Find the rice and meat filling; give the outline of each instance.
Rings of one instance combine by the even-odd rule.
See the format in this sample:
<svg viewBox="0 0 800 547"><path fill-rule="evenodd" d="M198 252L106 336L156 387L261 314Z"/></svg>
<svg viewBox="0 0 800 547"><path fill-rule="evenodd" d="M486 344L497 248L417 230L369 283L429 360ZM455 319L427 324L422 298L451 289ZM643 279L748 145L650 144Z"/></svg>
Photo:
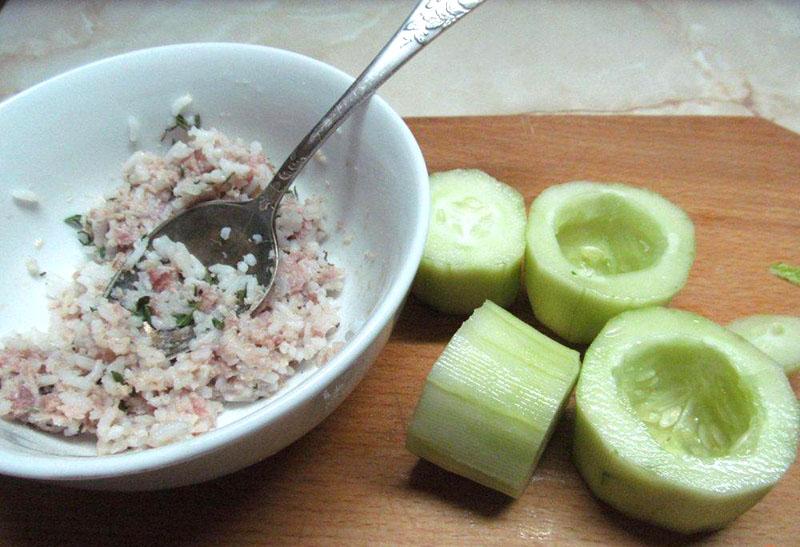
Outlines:
<svg viewBox="0 0 800 547"><path fill-rule="evenodd" d="M74 274L73 282L51 301L51 326L48 335L10 337L4 341L0 357L0 416L26 422L44 430L71 435L85 432L96 434L98 454L165 445L212 429L225 401L252 401L273 394L302 361L322 365L339 347L330 340L340 321L335 297L343 285L343 272L329 262L320 244L326 238L319 198L301 202L289 193L282 202L276 224L281 255L275 283L268 295L268 309L256 317L235 310L261 300L264 290L248 271L257 266L251 256L243 257L236 268L219 264L206 268L180 243L159 237L145 253L142 237L169 216L200 201L212 199L247 200L259 193L269 182L272 169L259 144L230 139L215 130L190 129L186 142L177 141L163 157L138 151L123 166L123 185L104 203L73 222L80 225L82 241L94 247L94 258ZM169 360L142 329L145 322L157 329L191 327L196 332L188 350ZM140 261L134 288L112 301L103 297L103 292L117 268Z"/></svg>

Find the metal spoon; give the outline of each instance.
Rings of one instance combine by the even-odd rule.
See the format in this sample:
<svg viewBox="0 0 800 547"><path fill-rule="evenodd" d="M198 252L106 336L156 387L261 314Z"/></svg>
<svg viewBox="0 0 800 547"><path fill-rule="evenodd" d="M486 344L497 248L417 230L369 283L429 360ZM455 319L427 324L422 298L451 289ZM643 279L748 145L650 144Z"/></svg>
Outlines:
<svg viewBox="0 0 800 547"><path fill-rule="evenodd" d="M398 30L368 66L333 106L300 142L285 161L264 191L253 200L242 202L216 200L198 204L161 223L148 236L148 247L154 239L163 236L184 243L189 251L207 266L219 263L235 266L246 254L253 253L260 267L255 274L259 284L269 290L273 284L279 256L275 232L276 212L282 198L305 165L333 131L345 120L354 108L365 100L407 61L448 27L481 4L485 0L421 0ZM156 330L146 323L144 328L169 358L185 350L194 335L193 329L188 327L171 330ZM136 278L132 268L123 268L113 277L105 292L106 297L113 298L117 288L131 288ZM250 310L254 316L266 308L267 296ZM231 235L226 241L219 236L223 227L231 227ZM261 243L253 242L253 234L261 234Z"/></svg>

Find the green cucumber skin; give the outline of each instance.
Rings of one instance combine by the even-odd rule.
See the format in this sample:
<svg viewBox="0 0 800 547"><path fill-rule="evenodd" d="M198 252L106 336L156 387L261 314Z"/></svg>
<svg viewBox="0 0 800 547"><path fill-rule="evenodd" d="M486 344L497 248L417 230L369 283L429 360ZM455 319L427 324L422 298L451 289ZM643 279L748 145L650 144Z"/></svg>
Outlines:
<svg viewBox="0 0 800 547"><path fill-rule="evenodd" d="M676 285L675 290L649 299L633 302L626 300L611 301L586 290L576 294L573 281L539 267L532 249L529 245L526 250L525 271L526 292L534 314L538 321L545 325L564 339L574 344L590 344L609 320L624 311L637 308L666 305L684 284Z"/></svg>
<svg viewBox="0 0 800 547"><path fill-rule="evenodd" d="M416 412L407 436L406 447L410 452L438 466L515 498L520 497L529 482L537 462L537 446L543 441L530 432L524 434L525 426L519 423L511 423L506 426L518 430L515 435L509 429L496 427L486 428L473 412L470 416L463 400L427 382L417 408L425 412ZM473 459L476 453L484 454L483 465L468 465L462 455L469 454ZM499 480L493 473L498 466L514 471L509 475L509 480ZM483 440L488 433L494 441L490 443L477 443L476 439ZM497 414L495 424L503 424L504 417ZM436 431L435 440L425 433ZM451 435L443 434L443 429L447 429ZM465 430L471 434L468 439L464 434ZM443 439L447 439L447 446L443 446ZM502 446L502 450L497 450L496 446ZM457 431L446 426L456 427ZM523 467L520 462L527 462ZM527 442L521 442L524 437Z"/></svg>
<svg viewBox="0 0 800 547"><path fill-rule="evenodd" d="M707 494L700 496L660 481L651 473L643 469L632 470L629 466L620 464L613 456L613 448L608 446L591 426L582 408L578 407L576 411L573 445L573 460L579 472L595 496L628 516L658 525L664 528L686 534L722 529L753 506L769 491L770 487L744 492L736 497L730 497L723 502L709 503Z"/></svg>
<svg viewBox="0 0 800 547"><path fill-rule="evenodd" d="M406 447L410 452L443 468L515 498L523 494L578 378L580 363L580 354L548 338L494 303L487 301L457 331L430 371L407 431Z"/></svg>
<svg viewBox="0 0 800 547"><path fill-rule="evenodd" d="M464 415L464 400L443 390L437 386L427 383L419 402L406 437L406 449L417 456L445 469L514 498L520 498L525 491L544 451L562 415L568 399L566 395L544 433L538 431L529 424L525 427L521 424L507 424L507 428L512 427L519 430L516 434L509 434L509 430L500 428L496 425L508 421L506 416L498 415L494 426L490 429L482 426L479 419ZM442 447L442 425L455 414L462 414L458 425L470 430L474 434L472 442L464 442L463 432L452 437L460 446ZM486 451L489 445L477 445L473 439L478 439L490 432L495 442L490 444L494 453L494 460L484 466L468 465L460 455L470 453L473 460L475 451ZM493 472L498 465L506 469L516 469L510 480L499 480ZM436 438L431 438L425 433L436 429ZM439 422L434 425L425 422L438 418ZM568 388L567 394L571 393L575 379ZM495 448L498 444L504 444L502 451ZM527 464L520 468L519 461ZM425 408L425 412L418 411Z"/></svg>
<svg viewBox="0 0 800 547"><path fill-rule="evenodd" d="M455 315L463 315L468 314L488 300L492 301L502 307L508 307L513 303L520 289L520 272L522 264L522 258L490 273L479 269L456 269L446 272L431 263L430 259L423 258L412 286L412 293L415 297L443 313Z"/></svg>

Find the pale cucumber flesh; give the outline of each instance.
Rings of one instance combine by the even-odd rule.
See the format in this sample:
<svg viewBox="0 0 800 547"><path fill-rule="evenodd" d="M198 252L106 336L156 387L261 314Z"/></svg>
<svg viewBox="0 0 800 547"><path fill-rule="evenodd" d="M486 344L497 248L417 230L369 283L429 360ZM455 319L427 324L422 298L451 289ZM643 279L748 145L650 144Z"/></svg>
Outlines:
<svg viewBox="0 0 800 547"><path fill-rule="evenodd" d="M408 430L406 446L413 453L444 468L513 497L519 497L527 485L577 377L580 365L578 353L549 339L492 302L485 302L458 330L432 368Z"/></svg>
<svg viewBox="0 0 800 547"><path fill-rule="evenodd" d="M776 484L795 459L800 416L794 395L783 372L767 356L729 330L692 313L663 308L650 308L625 312L610 320L587 351L576 390L576 422L573 454L577 467L595 495L626 514L667 528L687 533L721 528L751 507Z"/></svg>
<svg viewBox="0 0 800 547"><path fill-rule="evenodd" d="M630 309L665 304L683 287L694 259L694 229L691 221L681 209L656 193L626 185L585 182L572 182L550 187L537 197L532 204L526 235L525 279L528 296L537 319L568 341L575 343L589 343L611 317Z"/></svg>
<svg viewBox="0 0 800 547"><path fill-rule="evenodd" d="M751 394L728 364L725 355L705 344L690 340L678 340L663 344L654 344L639 352L634 352L619 366L612 371L618 391L654 439L665 449L678 454L692 454L699 457L716 457L751 448L753 439L748 436L753 416L757 413Z"/></svg>
<svg viewBox="0 0 800 547"><path fill-rule="evenodd" d="M747 340L782 366L784 372L788 375L800 370L800 317L781 315L754 315L738 319L728 324L727 328L735 332Z"/></svg>
<svg viewBox="0 0 800 547"><path fill-rule="evenodd" d="M415 296L432 307L446 313L467 314L488 300L507 307L515 298L520 286L520 273L525 246L524 231L526 221L524 201L518 191L478 170L458 170L431 174L431 216L427 241L421 262L412 290Z"/></svg>
<svg viewBox="0 0 800 547"><path fill-rule="evenodd" d="M628 203L620 194L601 194L589 199L578 199L573 208L566 208L559 219L556 237L560 249L569 262L583 275L613 275L636 271L651 267L658 262L666 247L664 235L656 222L637 207Z"/></svg>

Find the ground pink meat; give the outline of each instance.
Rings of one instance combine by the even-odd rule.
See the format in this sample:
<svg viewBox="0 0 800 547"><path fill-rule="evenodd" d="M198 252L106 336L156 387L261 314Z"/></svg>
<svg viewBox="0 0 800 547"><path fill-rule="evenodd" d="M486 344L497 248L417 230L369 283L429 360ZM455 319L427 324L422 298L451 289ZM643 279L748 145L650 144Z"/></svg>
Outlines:
<svg viewBox="0 0 800 547"><path fill-rule="evenodd" d="M175 277L173 271L167 268L158 268L148 272L148 275L153 288L156 292L160 292L171 286L174 281L175 283Z"/></svg>

